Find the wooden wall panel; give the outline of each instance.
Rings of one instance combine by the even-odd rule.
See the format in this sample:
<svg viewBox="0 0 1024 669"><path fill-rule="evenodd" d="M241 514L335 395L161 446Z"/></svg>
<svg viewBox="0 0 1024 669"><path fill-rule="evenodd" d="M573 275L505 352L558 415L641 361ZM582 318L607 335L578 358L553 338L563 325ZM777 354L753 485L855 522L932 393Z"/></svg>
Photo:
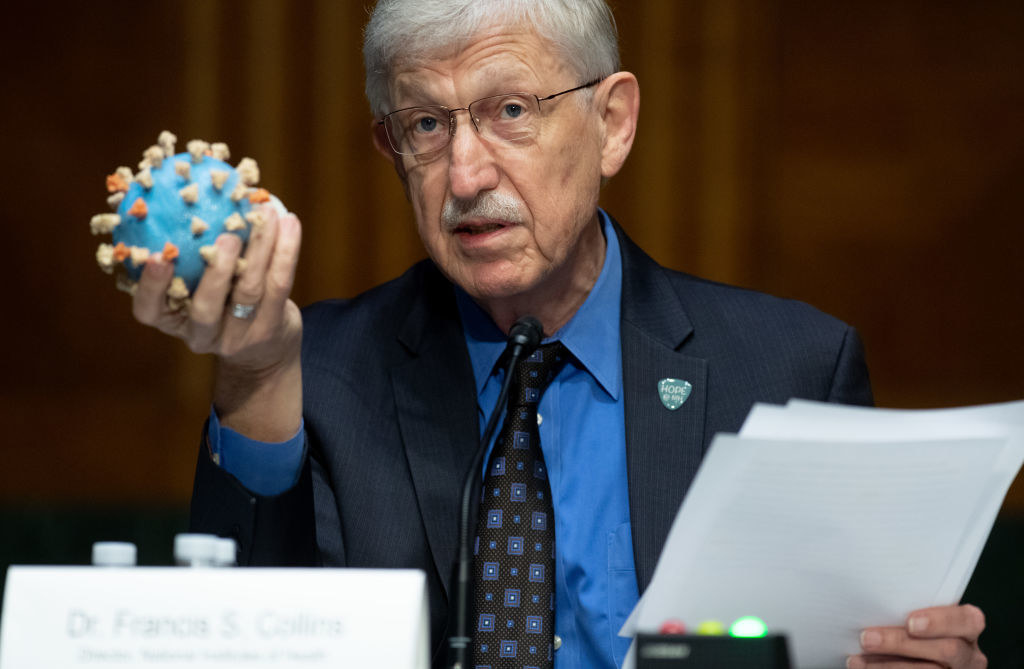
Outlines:
<svg viewBox="0 0 1024 669"><path fill-rule="evenodd" d="M1019 121L1024 89L1024 6L1016 1L926 3L781 0L641 0L615 3L625 64L642 82L641 123L633 155L602 195L602 202L659 261L680 269L809 301L857 326L864 335L879 402L887 406L940 406L1024 398L1024 298L1019 273L1024 264L1024 132ZM255 0L145 2L127 11L113 4L82 3L53 8L25 3L10 8L0 36L5 158L0 213L8 239L3 267L6 302L0 403L6 467L0 468L0 502L46 501L183 502L189 494L196 439L207 408L212 361L131 322L127 301L94 266L87 219L103 208L102 177L118 164L132 164L161 129L230 143L235 159L248 154L260 160L264 183L303 219L305 241L295 295L298 302L353 294L399 273L422 254L409 209L389 165L372 150L359 55L366 2ZM1024 486L1016 487L1013 502L1024 510Z"/></svg>
<svg viewBox="0 0 1024 669"><path fill-rule="evenodd" d="M831 3L783 2L780 25L781 65L778 76L780 149L770 161L778 177L769 218L759 229L766 252L757 255L765 288L802 297L836 312L860 327L866 341L880 403L891 406L936 406L1024 397L1024 358L1019 343L1024 327L1024 297L1019 274L1024 262L1024 191L1019 187L1024 166L1024 131L1017 121L1024 96L1019 67L1024 61L1024 8L1017 2L961 3Z"/></svg>

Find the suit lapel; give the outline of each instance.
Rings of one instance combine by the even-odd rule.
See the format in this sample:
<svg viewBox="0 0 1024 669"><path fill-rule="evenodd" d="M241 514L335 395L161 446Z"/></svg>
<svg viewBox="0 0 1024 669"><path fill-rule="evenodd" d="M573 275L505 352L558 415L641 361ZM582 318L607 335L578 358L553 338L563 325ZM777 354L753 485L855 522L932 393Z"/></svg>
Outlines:
<svg viewBox="0 0 1024 669"><path fill-rule="evenodd" d="M638 585L641 593L649 583L671 524L703 456L707 376L706 361L678 352L693 330L678 296L661 268L615 226L622 250L623 274L621 329L627 462L631 526ZM398 420L432 557L447 593L456 552L458 507L463 479L479 440L479 422L473 373L450 284L431 265L398 337L410 356L390 369ZM673 412L661 404L657 384L662 377L688 380L694 388L686 402Z"/></svg>
<svg viewBox="0 0 1024 669"><path fill-rule="evenodd" d="M626 443L630 512L635 563L639 590L643 592L649 583L672 522L700 463L704 443L707 371L705 360L684 355L678 351L694 331L678 297L661 267L645 254L616 225L623 256L623 284L621 325ZM680 379L692 383L692 393L681 407L672 411L661 403L657 383L664 378Z"/></svg>
<svg viewBox="0 0 1024 669"><path fill-rule="evenodd" d="M464 477L479 440L476 393L472 370L450 284L431 268L424 287L417 297L399 336L399 340L411 355L408 360L393 367L391 373L399 425L428 541L436 568L447 594L457 547L459 501Z"/></svg>

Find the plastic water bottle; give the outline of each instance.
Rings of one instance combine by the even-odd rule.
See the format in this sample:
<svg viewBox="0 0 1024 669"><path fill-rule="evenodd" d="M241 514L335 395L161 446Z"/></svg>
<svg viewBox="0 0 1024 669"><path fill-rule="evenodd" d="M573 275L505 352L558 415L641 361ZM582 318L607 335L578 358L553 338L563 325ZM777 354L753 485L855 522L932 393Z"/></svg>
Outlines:
<svg viewBox="0 0 1024 669"><path fill-rule="evenodd" d="M137 565L137 549L134 543L126 542L102 541L93 543L92 550L92 565L106 567L133 567Z"/></svg>
<svg viewBox="0 0 1024 669"><path fill-rule="evenodd" d="M180 566L201 567L211 567L215 565L218 538L214 535L183 533L175 536L174 543L174 555L175 563Z"/></svg>
<svg viewBox="0 0 1024 669"><path fill-rule="evenodd" d="M223 567L233 567L237 565L237 548L235 540L231 538L222 538L218 537L216 542L214 562L214 566Z"/></svg>

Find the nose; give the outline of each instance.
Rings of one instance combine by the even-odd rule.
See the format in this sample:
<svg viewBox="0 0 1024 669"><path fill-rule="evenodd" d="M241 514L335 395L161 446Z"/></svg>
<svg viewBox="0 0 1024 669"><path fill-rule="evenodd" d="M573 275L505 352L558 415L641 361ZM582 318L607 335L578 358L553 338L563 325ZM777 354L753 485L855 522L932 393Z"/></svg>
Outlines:
<svg viewBox="0 0 1024 669"><path fill-rule="evenodd" d="M467 118L465 123L458 123L458 113L464 111L469 115L469 110L463 109L452 110L452 135L449 159L449 182L452 195L460 199L471 199L481 192L496 188L500 179L499 169L490 145L478 132L471 118Z"/></svg>

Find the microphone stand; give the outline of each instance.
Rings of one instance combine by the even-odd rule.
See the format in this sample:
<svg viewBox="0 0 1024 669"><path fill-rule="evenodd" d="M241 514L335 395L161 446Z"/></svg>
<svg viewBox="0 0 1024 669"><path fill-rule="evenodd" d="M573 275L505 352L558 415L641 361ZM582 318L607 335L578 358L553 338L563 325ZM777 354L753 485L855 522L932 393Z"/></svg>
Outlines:
<svg viewBox="0 0 1024 669"><path fill-rule="evenodd" d="M471 537L474 529L481 484L481 466L486 452L495 431L498 419L505 407L514 368L521 358L532 353L540 343L543 331L541 323L531 316L523 316L510 328L507 346L502 356L506 358L505 375L497 402L491 414L463 485L460 512L459 539L459 551L454 571L455 597L452 616L453 634L448 638L449 654L449 668L454 669L467 669L467 652L471 639L467 630L468 598L472 584L471 579L472 560Z"/></svg>

